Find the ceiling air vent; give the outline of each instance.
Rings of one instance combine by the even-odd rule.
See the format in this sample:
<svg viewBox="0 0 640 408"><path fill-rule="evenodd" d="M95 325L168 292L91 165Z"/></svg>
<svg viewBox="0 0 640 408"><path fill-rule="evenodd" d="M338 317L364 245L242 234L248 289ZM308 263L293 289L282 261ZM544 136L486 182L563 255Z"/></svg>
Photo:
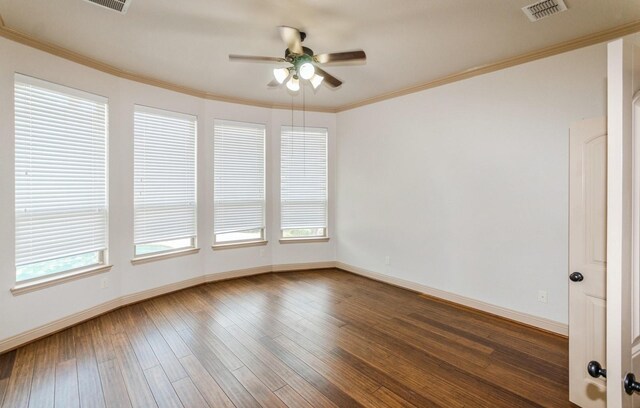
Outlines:
<svg viewBox="0 0 640 408"><path fill-rule="evenodd" d="M84 0L86 1L124 14L127 10L132 0Z"/></svg>
<svg viewBox="0 0 640 408"><path fill-rule="evenodd" d="M537 21L554 14L568 10L563 0L543 0L530 5L526 6L522 8L523 11L527 16L531 22Z"/></svg>

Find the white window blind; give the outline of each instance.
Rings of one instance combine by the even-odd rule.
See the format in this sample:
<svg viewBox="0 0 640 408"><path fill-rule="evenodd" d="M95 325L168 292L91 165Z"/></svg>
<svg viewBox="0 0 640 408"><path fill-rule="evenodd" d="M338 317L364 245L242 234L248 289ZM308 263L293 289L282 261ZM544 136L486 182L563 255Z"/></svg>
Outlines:
<svg viewBox="0 0 640 408"><path fill-rule="evenodd" d="M136 105L134 119L134 240L136 256L195 246L196 229L196 134L197 120L195 116L172 112Z"/></svg>
<svg viewBox="0 0 640 408"><path fill-rule="evenodd" d="M106 191L107 99L102 97L21 75L16 73L14 86L15 106L15 176L16 260L17 282L102 263L107 245L107 198Z"/></svg>
<svg viewBox="0 0 640 408"><path fill-rule="evenodd" d="M265 126L261 124L246 123L223 120L215 120L214 137L214 242L220 243L224 242L243 241L264 239L265 217Z"/></svg>
<svg viewBox="0 0 640 408"><path fill-rule="evenodd" d="M282 126L281 131L281 223L282 235L286 238L312 236L325 236L327 225L327 130L320 128L305 128Z"/></svg>

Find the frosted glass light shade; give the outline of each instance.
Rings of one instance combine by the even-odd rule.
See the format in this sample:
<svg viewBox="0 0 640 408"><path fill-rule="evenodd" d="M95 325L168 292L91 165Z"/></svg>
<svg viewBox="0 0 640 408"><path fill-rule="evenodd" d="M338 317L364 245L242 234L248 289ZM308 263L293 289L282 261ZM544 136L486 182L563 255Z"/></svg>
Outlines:
<svg viewBox="0 0 640 408"><path fill-rule="evenodd" d="M278 83L282 84L287 78L289 75L289 70L286 68L277 68L273 70L274 77Z"/></svg>
<svg viewBox="0 0 640 408"><path fill-rule="evenodd" d="M325 78L314 73L313 77L311 77L310 81L314 89L317 89L320 85L324 79Z"/></svg>
<svg viewBox="0 0 640 408"><path fill-rule="evenodd" d="M292 77L287 83L286 85L288 89L294 92L295 92L299 91L300 87L299 79Z"/></svg>
<svg viewBox="0 0 640 408"><path fill-rule="evenodd" d="M308 62L306 62L300 66L298 70L298 72L301 78L307 80L311 79L315 74L315 70L314 65Z"/></svg>

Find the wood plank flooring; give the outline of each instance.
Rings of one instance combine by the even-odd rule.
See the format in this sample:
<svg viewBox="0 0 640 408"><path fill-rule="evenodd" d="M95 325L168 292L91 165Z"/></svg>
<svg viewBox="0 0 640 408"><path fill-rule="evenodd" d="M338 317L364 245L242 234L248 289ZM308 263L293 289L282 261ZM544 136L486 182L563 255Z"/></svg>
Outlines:
<svg viewBox="0 0 640 408"><path fill-rule="evenodd" d="M8 408L37 407L350 407L572 407L568 400L568 345L565 339L483 314L456 307L407 291L338 270L323 270L262 275L204 285L169 294L114 311L0 356L0 406Z"/></svg>

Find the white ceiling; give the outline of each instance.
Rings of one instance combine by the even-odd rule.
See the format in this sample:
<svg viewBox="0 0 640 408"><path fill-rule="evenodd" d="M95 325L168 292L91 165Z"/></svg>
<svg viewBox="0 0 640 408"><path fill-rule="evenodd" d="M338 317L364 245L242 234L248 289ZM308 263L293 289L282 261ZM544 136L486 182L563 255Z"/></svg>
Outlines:
<svg viewBox="0 0 640 408"><path fill-rule="evenodd" d="M323 85L316 93L306 92L306 105L334 108L437 79L450 74L535 50L640 19L640 0L565 0L569 10L534 23L530 22L520 9L535 0L190 0L133 0L127 13L123 15L80 0L0 0L0 13L8 27L128 71L219 95L253 100L270 104L290 104L292 96L284 89L267 89L266 84L272 79L270 66L265 64L231 63L227 58L229 53L275 56L282 56L285 48L278 35L277 25L289 25L307 32L305 44L317 53L364 49L368 57L366 65L326 67L327 71L344 81L343 86L335 91ZM302 104L301 96L295 96L295 104Z"/></svg>

